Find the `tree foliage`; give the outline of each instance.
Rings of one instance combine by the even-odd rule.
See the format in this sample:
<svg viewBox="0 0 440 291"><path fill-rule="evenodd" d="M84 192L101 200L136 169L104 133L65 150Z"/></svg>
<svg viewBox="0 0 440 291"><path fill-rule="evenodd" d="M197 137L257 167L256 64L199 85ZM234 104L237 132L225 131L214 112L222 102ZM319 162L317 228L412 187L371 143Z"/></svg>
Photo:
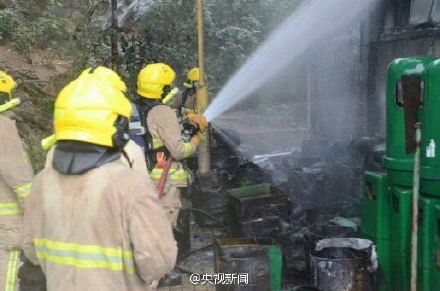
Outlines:
<svg viewBox="0 0 440 291"><path fill-rule="evenodd" d="M222 86L233 73L251 54L278 23L294 10L300 0L205 0L205 49L206 65L211 89L215 92ZM195 1L181 0L160 0L153 3L148 11L139 17L130 28L131 34L136 36L130 38L127 43L135 53L125 55L123 60L126 68L126 75L132 76L143 64L153 62L167 62L178 72L179 81L183 81L188 70L197 65L197 45ZM135 42L137 48L132 48Z"/></svg>
<svg viewBox="0 0 440 291"><path fill-rule="evenodd" d="M0 40L6 39L12 36L13 31L14 33L15 28L18 24L17 16L13 9L5 9L4 10L0 10Z"/></svg>
<svg viewBox="0 0 440 291"><path fill-rule="evenodd" d="M12 40L16 50L22 54L31 62L32 58L32 53L34 49L41 49L58 55L65 53L66 43L70 39L68 31L69 21L65 18L58 16L57 12L62 6L60 2L55 0L51 1L37 1L42 5L37 5L32 1L16 1L12 7L6 9L0 10L0 40L5 41ZM30 8L38 6L36 10Z"/></svg>
<svg viewBox="0 0 440 291"><path fill-rule="evenodd" d="M109 65L111 56L111 5L109 0L83 0L74 2L65 0L38 0L32 1L16 0L10 9L0 10L0 38L12 38L15 48L30 60L34 49L42 49L60 56L69 56L74 63L73 74L86 67L97 64ZM121 74L134 86L137 73L144 64L154 62L164 62L170 64L178 74L178 82L183 81L188 70L197 65L197 45L195 0L150 0L147 11L128 21L120 28L121 36ZM279 22L292 12L301 0L205 0L205 46L206 66L211 89L215 92L222 86L233 73L249 56Z"/></svg>

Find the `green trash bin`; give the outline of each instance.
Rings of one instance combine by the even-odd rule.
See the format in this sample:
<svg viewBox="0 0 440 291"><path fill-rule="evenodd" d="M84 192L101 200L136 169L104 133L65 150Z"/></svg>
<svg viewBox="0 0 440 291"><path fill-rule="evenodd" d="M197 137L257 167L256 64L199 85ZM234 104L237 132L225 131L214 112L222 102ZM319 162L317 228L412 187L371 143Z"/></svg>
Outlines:
<svg viewBox="0 0 440 291"><path fill-rule="evenodd" d="M388 183L387 174L378 172L366 172L364 178L364 188L362 200L362 205L361 234L364 236L381 240L390 240L390 215L391 207L389 199Z"/></svg>
<svg viewBox="0 0 440 291"><path fill-rule="evenodd" d="M412 190L408 188L398 187L393 187L390 193L391 211L391 236L390 244L391 260L391 265L392 275L391 282L392 290L407 291L410 287L410 248L411 226L412 198Z"/></svg>
<svg viewBox="0 0 440 291"><path fill-rule="evenodd" d="M440 199L421 196L419 200L419 225L418 248L418 268L420 273L418 283L418 290L424 291L435 290L440 290Z"/></svg>
<svg viewBox="0 0 440 291"><path fill-rule="evenodd" d="M387 283L391 283L390 240L391 236L390 229L390 221L391 209L388 180L387 174L379 172L366 172L364 176L364 187L362 199L362 211L360 233L361 231L361 237L373 241L376 245L378 255L378 259L384 276Z"/></svg>
<svg viewBox="0 0 440 291"><path fill-rule="evenodd" d="M408 188L397 187L393 187L390 193L391 211L391 225L393 226L391 229L391 245L392 249L401 255L408 255L410 250L411 225L412 207L412 189Z"/></svg>
<svg viewBox="0 0 440 291"><path fill-rule="evenodd" d="M386 151L384 159L384 165L387 170L390 184L398 186L412 187L414 160L414 152L407 152L406 143L408 138L414 139L412 133L406 131L405 122L405 116L403 108L403 92L402 79L406 76L420 77L420 86L423 87L423 81L426 76L427 67L435 60L435 57L429 56L420 56L409 58L400 58L396 59L390 64L388 68L386 96ZM406 134L411 134L410 138Z"/></svg>

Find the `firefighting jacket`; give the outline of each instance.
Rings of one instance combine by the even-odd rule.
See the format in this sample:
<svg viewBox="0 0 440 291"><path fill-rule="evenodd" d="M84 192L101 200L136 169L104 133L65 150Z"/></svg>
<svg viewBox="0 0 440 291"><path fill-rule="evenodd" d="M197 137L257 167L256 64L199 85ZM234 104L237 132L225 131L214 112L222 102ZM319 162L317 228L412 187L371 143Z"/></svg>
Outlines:
<svg viewBox="0 0 440 291"><path fill-rule="evenodd" d="M184 142L181 136L181 128L176 113L169 107L165 105L159 105L151 109L147 117L146 123L153 140L153 148L157 149L164 147L168 150L172 157L177 161L187 158L195 152L197 148L196 144L189 142ZM186 187L191 179L189 172L178 162L174 162L170 168L168 180L172 186L179 187ZM150 175L151 179L156 182L159 181L164 169L157 167L151 170Z"/></svg>
<svg viewBox="0 0 440 291"><path fill-rule="evenodd" d="M25 231L24 251L27 257L35 264L40 264L47 279L47 291L92 290L96 291L119 290L123 291L150 290L149 286L152 281L161 277L172 269L175 263L177 250L170 225L158 200L156 191L140 172L130 168L120 159L105 164L80 175L67 175L61 174L49 165L35 179L30 197L26 202L29 210L24 215Z"/></svg>
<svg viewBox="0 0 440 291"><path fill-rule="evenodd" d="M33 171L18 133L15 121L7 117L3 114L0 114L0 248L13 249L20 249L22 244L22 224L23 200L28 198L31 188L31 184L33 177Z"/></svg>

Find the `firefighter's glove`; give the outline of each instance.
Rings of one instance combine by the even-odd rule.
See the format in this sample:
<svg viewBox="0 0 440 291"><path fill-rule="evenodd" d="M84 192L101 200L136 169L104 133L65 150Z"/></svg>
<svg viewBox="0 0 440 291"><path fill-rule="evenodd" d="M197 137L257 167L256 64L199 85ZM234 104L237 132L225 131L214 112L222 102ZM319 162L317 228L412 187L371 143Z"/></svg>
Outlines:
<svg viewBox="0 0 440 291"><path fill-rule="evenodd" d="M208 126L208 122L205 116L201 115L202 114L189 113L186 117L187 120L192 123L197 124L201 132L204 132Z"/></svg>

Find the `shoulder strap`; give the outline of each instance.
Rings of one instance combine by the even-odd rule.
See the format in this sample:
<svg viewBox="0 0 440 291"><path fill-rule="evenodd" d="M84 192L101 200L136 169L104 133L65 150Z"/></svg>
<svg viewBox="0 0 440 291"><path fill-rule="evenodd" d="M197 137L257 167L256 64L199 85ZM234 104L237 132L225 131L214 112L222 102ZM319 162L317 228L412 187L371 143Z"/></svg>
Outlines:
<svg viewBox="0 0 440 291"><path fill-rule="evenodd" d="M148 100L143 98L139 98L135 103L139 112L141 125L145 128L145 134L142 136L144 140L145 148L145 157L146 155L148 169L152 169L156 163L156 151L153 147L152 137L146 121L149 113L153 108L159 105L164 105L160 101L156 100Z"/></svg>

